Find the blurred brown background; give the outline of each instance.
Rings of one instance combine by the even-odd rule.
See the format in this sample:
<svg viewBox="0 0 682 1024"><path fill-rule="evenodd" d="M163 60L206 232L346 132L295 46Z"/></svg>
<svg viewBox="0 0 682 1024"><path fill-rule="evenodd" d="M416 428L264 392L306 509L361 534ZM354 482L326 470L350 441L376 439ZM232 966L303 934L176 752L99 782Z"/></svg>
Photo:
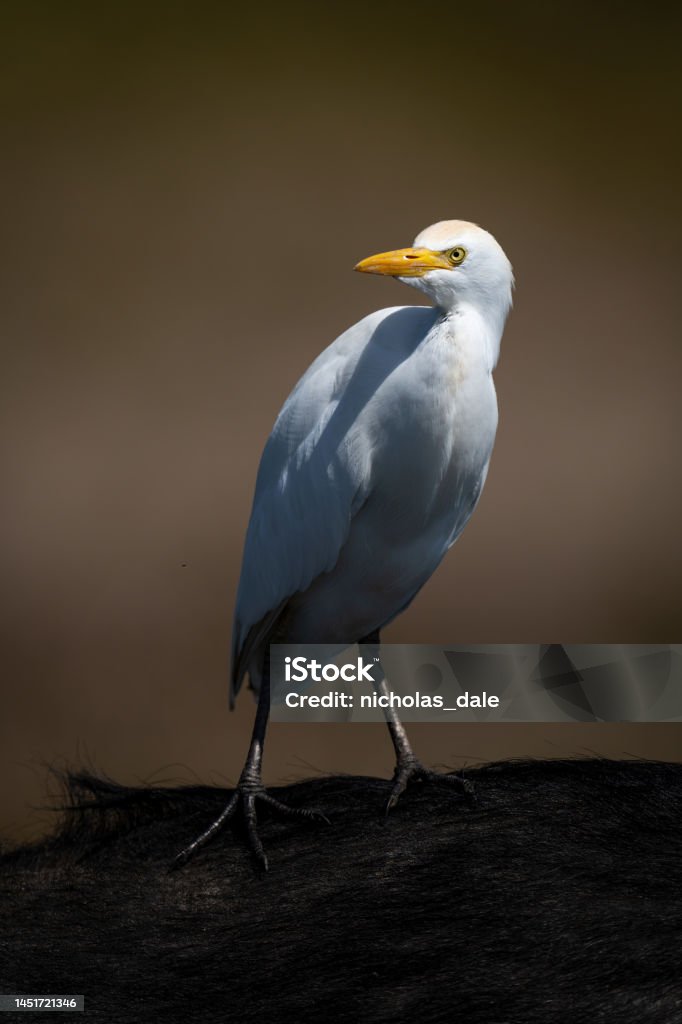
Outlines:
<svg viewBox="0 0 682 1024"><path fill-rule="evenodd" d="M4 5L2 14L3 264L2 268L3 684L0 747L0 823L5 833L26 838L45 826L46 817L29 808L45 795L43 760L86 761L119 779L234 780L240 768L254 707L246 694L229 716L226 693L231 612L259 454L282 400L312 358L344 328L374 308L420 299L394 282L352 274L353 263L373 251L408 244L421 227L448 216L476 220L497 235L516 267L517 293L496 376L501 412L498 440L484 497L464 536L413 606L385 635L394 642L671 642L680 639L679 280L680 269L679 18L672 5L497 3L246 5L240 10L224 4ZM682 743L679 726L489 726L413 727L416 748L428 762L457 764L510 755L629 754L679 759ZM388 774L392 761L383 728L371 726L280 726L272 728L265 763L269 781L334 770Z"/></svg>

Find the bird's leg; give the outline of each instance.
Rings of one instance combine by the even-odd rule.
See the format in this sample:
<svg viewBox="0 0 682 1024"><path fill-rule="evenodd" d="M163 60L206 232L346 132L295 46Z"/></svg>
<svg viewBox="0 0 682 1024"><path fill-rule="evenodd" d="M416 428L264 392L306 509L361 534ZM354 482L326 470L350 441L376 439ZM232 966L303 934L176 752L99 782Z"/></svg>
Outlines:
<svg viewBox="0 0 682 1024"><path fill-rule="evenodd" d="M205 831L201 834L175 858L172 867L181 867L200 849L213 839L231 819L240 807L245 822L248 844L255 859L263 870L268 870L268 862L257 829L256 802L260 801L275 809L279 813L287 816L329 821L322 813L312 809L290 807L270 795L263 784L261 771L264 742L270 711L270 655L268 646L265 653L261 685L255 719L248 754L236 788L222 812Z"/></svg>
<svg viewBox="0 0 682 1024"><path fill-rule="evenodd" d="M384 715L396 755L396 763L392 780L393 784L386 808L387 815L395 806L410 781L415 780L454 784L470 802L474 802L474 792L472 783L461 774L438 772L424 767L413 752L405 729L390 701L386 699L383 709ZM380 696L388 698L389 694L382 667L380 663L375 666L373 684L376 693ZM380 645L380 634L378 630L359 641L359 645L372 645L378 653Z"/></svg>

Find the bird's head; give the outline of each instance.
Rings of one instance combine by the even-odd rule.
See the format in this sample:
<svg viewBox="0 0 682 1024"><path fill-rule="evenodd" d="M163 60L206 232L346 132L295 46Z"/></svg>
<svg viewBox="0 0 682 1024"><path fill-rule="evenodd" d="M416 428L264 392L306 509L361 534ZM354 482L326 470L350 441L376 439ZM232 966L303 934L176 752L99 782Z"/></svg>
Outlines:
<svg viewBox="0 0 682 1024"><path fill-rule="evenodd" d="M366 258L355 266L357 271L391 276L424 292L440 307L447 311L452 311L462 304L473 305L483 314L501 321L501 327L511 304L513 277L511 265L502 248L490 233L470 222L453 220L439 222L423 230L416 238L412 247L382 253Z"/></svg>

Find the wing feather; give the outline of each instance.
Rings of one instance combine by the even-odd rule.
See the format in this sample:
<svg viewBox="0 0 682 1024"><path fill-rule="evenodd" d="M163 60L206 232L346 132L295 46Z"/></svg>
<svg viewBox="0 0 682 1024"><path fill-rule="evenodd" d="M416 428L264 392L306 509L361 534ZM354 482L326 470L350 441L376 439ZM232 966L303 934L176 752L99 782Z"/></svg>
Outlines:
<svg viewBox="0 0 682 1024"><path fill-rule="evenodd" d="M258 472L253 505L246 538L234 620L231 695L233 700L256 652L276 626L277 620L292 595L306 590L317 576L333 570L348 536L353 518L371 491L372 440L359 425L364 410L387 375L404 358L435 313L425 307L394 307L373 313L346 331L312 363L284 404L265 447Z"/></svg>
<svg viewBox="0 0 682 1024"><path fill-rule="evenodd" d="M364 500L369 475L366 471L366 453L361 453L348 424L348 417L336 417L339 403L377 320L376 313L352 327L316 358L287 399L263 451L246 538L234 620L231 699L237 694L254 650L273 627L288 598L306 589L319 574L333 570L350 529L351 519Z"/></svg>

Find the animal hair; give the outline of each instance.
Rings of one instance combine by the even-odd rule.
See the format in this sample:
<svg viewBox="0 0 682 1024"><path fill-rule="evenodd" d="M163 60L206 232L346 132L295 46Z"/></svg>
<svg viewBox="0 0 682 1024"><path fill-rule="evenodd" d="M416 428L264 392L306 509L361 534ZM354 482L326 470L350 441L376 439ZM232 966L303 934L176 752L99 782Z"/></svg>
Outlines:
<svg viewBox="0 0 682 1024"><path fill-rule="evenodd" d="M451 1024L680 1024L682 1012L682 764L592 759L502 762L470 771L478 802L470 807L450 785L412 785L388 819L383 817L388 781L361 777L321 777L277 789L276 796L294 806L317 806L332 824L275 818L260 808L261 835L271 861L269 874L260 874L249 857L239 822L228 828L183 869L168 871L173 857L217 815L231 793L214 787L132 788L82 772L65 778L65 808L59 830L38 844L5 850L0 859L0 993L84 993L86 1014L62 1014L62 1020L176 1024L314 1022L329 1024ZM22 1012L12 1020L43 1019Z"/></svg>

